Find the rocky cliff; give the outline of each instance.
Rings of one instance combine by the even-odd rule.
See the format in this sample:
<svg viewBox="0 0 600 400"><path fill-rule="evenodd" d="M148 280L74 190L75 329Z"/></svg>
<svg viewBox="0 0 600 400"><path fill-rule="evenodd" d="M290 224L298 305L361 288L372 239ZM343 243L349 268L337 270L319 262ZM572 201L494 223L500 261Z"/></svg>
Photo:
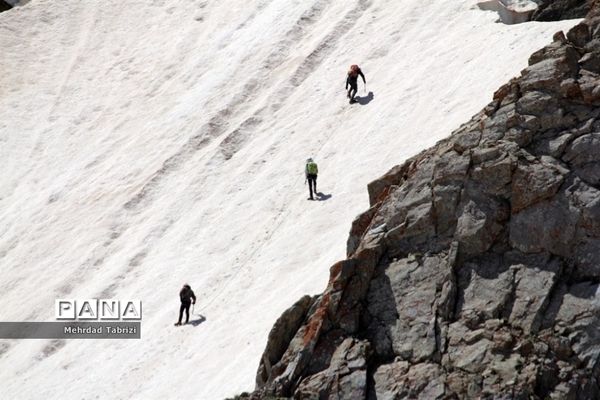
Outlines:
<svg viewBox="0 0 600 400"><path fill-rule="evenodd" d="M487 107L447 139L398 166L368 186L371 208L353 222L348 243L348 258L332 266L328 286L321 296L302 298L279 318L272 330L257 373L257 389L249 398L282 397L332 399L452 399L456 398L535 399L600 399L600 18L593 14L566 34L556 33L553 43L533 54L521 75L499 89Z"/></svg>
<svg viewBox="0 0 600 400"><path fill-rule="evenodd" d="M536 0L538 7L532 17L533 20L540 21L554 21L564 19L583 18L588 13L594 2L593 0Z"/></svg>

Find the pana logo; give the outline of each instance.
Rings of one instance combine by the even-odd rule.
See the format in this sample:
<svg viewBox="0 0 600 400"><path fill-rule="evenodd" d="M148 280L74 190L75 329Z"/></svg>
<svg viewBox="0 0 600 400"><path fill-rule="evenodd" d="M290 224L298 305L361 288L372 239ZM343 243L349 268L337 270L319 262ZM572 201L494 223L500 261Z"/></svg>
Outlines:
<svg viewBox="0 0 600 400"><path fill-rule="evenodd" d="M129 300L99 299L57 299L55 302L55 318L58 320L141 320L142 314L142 305L141 300Z"/></svg>

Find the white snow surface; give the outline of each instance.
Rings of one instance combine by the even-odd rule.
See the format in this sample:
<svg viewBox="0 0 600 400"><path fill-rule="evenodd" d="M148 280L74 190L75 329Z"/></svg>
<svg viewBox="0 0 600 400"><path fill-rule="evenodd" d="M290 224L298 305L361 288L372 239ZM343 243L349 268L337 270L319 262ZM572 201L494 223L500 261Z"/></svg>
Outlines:
<svg viewBox="0 0 600 400"><path fill-rule="evenodd" d="M353 217L369 208L366 185L392 167L448 135L490 101L493 91L526 66L527 56L578 21L508 25L494 23L498 15L478 9L476 1L434 0L131 0L33 0L0 16L0 321L53 321L55 298L140 298L143 302L142 340L0 340L0 397L10 399L218 399L252 389L259 360L274 320L302 295L319 293L326 287L329 266L344 257L347 235ZM187 281L199 297L194 311L207 319L197 326L173 327L179 308L178 290ZM368 98L360 81L361 104L348 105L344 89L346 71L353 62L362 66L372 98ZM302 169L308 156L319 164L319 190L330 198L310 203Z"/></svg>

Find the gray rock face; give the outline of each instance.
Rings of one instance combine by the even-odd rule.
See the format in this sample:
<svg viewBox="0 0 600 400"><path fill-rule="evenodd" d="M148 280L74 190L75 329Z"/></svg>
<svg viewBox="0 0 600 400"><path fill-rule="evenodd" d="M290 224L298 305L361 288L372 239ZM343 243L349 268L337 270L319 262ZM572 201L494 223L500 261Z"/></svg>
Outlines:
<svg viewBox="0 0 600 400"><path fill-rule="evenodd" d="M439 399L444 399L446 391L443 381L444 375L442 370L437 364L427 363L421 363L412 365L405 361L398 361L391 363L382 365L374 372L374 389L371 397L384 400L421 398L434 400Z"/></svg>
<svg viewBox="0 0 600 400"><path fill-rule="evenodd" d="M257 386L262 386L268 383L269 378L278 374L273 368L282 357L290 344L295 332L299 329L307 314L312 304L314 304L314 299L309 296L304 296L293 305L292 307L285 311L277 321L272 329L268 339L267 348L262 357L256 379Z"/></svg>
<svg viewBox="0 0 600 400"><path fill-rule="evenodd" d="M302 398L337 399L356 399L365 398L367 394L367 359L369 355L369 342L356 340L347 338L335 349L330 362L328 368L309 377L308 379L302 380L295 391L295 396Z"/></svg>
<svg viewBox="0 0 600 400"><path fill-rule="evenodd" d="M326 291L317 298L304 297L281 317L272 330L257 376L257 387L251 398L275 396L314 399L600 399L600 74L600 18L590 17L567 34L555 34L555 42L534 54L523 74L498 90L491 104L446 139L395 168L369 185L371 208L353 222L348 243L348 259L333 265Z"/></svg>
<svg viewBox="0 0 600 400"><path fill-rule="evenodd" d="M397 356L415 362L429 360L439 355L436 330L449 313L449 292L453 292L452 269L446 256L438 255L430 257L411 257L387 264L380 264L371 283L367 297L367 309L364 316L369 319L366 335L375 346L375 352L379 358L392 359ZM411 290L416 287L421 289L418 291Z"/></svg>
<svg viewBox="0 0 600 400"><path fill-rule="evenodd" d="M555 21L565 19L584 18L592 6L593 1L589 0L540 0L538 8L531 19L538 21Z"/></svg>

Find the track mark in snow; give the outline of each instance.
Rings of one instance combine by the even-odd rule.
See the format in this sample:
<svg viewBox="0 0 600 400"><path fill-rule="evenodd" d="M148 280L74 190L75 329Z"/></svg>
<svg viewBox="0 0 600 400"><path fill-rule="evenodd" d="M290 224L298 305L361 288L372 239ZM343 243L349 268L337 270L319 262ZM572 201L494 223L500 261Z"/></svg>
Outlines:
<svg viewBox="0 0 600 400"><path fill-rule="evenodd" d="M379 46L381 47L377 47L373 48L367 58L367 59L372 60L385 57L389 52L391 47L387 46Z"/></svg>
<svg viewBox="0 0 600 400"><path fill-rule="evenodd" d="M148 249L145 249L135 254L130 260L128 264L127 272L131 272L134 268L140 266L146 257L148 253Z"/></svg>
<svg viewBox="0 0 600 400"><path fill-rule="evenodd" d="M174 154L165 160L162 165L133 197L123 205L126 210L135 211L144 205L149 204L155 192L163 180L193 157L196 152L210 144L213 139L225 133L229 124L229 117L239 113L244 109L248 99L252 94L264 81L268 81L269 77L265 75L261 81L253 78L248 81L227 106L223 108L206 124L201 128L199 133L193 136ZM316 23L329 3L325 1L317 1L299 19L294 27L285 34L285 38L277 44L260 69L269 71L285 60L295 45L307 32L306 28ZM366 9L371 2L361 0L358 7L347 14L345 20L349 18L353 24L360 15L355 15L357 10ZM242 143L236 146L235 151L238 151ZM352 25L345 28L346 32Z"/></svg>
<svg viewBox="0 0 600 400"><path fill-rule="evenodd" d="M227 135L219 145L219 149L225 160L230 160L242 146L246 142L248 141L255 127L259 125L263 120L255 116L253 116L248 118L237 128L234 131Z"/></svg>
<svg viewBox="0 0 600 400"><path fill-rule="evenodd" d="M272 70L281 64L288 57L290 49L294 48L297 44L302 42L302 39L307 32L309 27L316 24L323 13L326 7L329 3L326 1L318 1L312 5L310 9L303 13L294 26L284 34L284 38L275 45L275 51L271 52L267 57L262 68L268 70Z"/></svg>
<svg viewBox="0 0 600 400"><path fill-rule="evenodd" d="M339 40L355 25L358 20L371 5L371 1L364 0L360 0L354 9L348 12L340 22L335 25L332 32L327 35L311 53L307 56L302 64L298 68L291 78L292 85L296 87L303 83L317 67L321 64L323 60L336 46Z"/></svg>
<svg viewBox="0 0 600 400"><path fill-rule="evenodd" d="M242 29L258 15L260 15L265 8L270 4L272 3L272 0L270 1L264 1L258 4L255 9L248 18L235 28L235 32Z"/></svg>
<svg viewBox="0 0 600 400"><path fill-rule="evenodd" d="M18 240L14 238L9 241L11 243L10 244L2 249L0 249L0 259L4 258L7 254L15 248L17 247L18 241Z"/></svg>
<svg viewBox="0 0 600 400"><path fill-rule="evenodd" d="M124 270L119 273L108 286L101 291L98 298L109 298L114 297L117 292L117 290L125 279L134 280L140 274L138 270L156 242L162 239L170 227L174 224L174 220L169 219L167 223L163 223L149 233L142 241L145 245L142 250L135 253L129 260Z"/></svg>
<svg viewBox="0 0 600 400"><path fill-rule="evenodd" d="M41 352L37 357L39 361L49 357L57 352L66 345L66 340L58 339L54 339L49 342L49 343L45 345Z"/></svg>
<svg viewBox="0 0 600 400"><path fill-rule="evenodd" d="M57 295L60 297L65 297L71 293L73 289L73 284L78 283L78 281L73 281L75 280L71 279L67 282L65 282L60 285L57 289Z"/></svg>
<svg viewBox="0 0 600 400"><path fill-rule="evenodd" d="M142 203L146 204L149 201L155 190L159 186L163 179L176 170L186 162L199 150L203 148L211 142L211 138L217 137L225 131L227 124L226 117L231 113L227 108L222 110L206 124L201 128L199 133L191 137L183 147L178 151L163 162L161 168L156 171L149 180L129 201L124 204L125 209L135 211Z"/></svg>
<svg viewBox="0 0 600 400"><path fill-rule="evenodd" d="M98 297L101 298L112 298L115 294L117 289L118 289L120 282L124 280L124 275L119 275L116 279L116 281L112 283L100 292Z"/></svg>
<svg viewBox="0 0 600 400"><path fill-rule="evenodd" d="M1 358L10 350L11 346L9 343L4 342L0 342L0 358Z"/></svg>
<svg viewBox="0 0 600 400"><path fill-rule="evenodd" d="M52 106L48 115L49 120L52 120L55 111L58 107L71 75L82 55L82 50L87 44L98 19L97 18L99 11L99 6L93 4L83 5L84 13L84 17L82 21L76 25L82 29L86 30L82 33L78 33L80 38L76 45L77 51L75 51L73 56L69 62L68 66L59 86L59 88L53 106Z"/></svg>

